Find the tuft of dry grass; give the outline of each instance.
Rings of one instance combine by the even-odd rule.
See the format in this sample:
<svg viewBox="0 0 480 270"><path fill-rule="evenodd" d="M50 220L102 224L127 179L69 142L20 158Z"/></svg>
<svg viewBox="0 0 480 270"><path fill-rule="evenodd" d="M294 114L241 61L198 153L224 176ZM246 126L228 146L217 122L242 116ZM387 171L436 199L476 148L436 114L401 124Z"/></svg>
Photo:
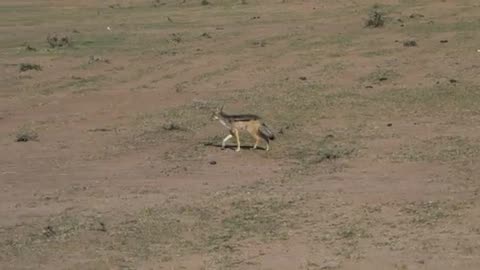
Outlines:
<svg viewBox="0 0 480 270"><path fill-rule="evenodd" d="M38 133L32 128L28 126L22 126L17 132L15 136L16 136L16 141L19 142L23 142L34 141L38 140Z"/></svg>
<svg viewBox="0 0 480 270"><path fill-rule="evenodd" d="M42 67L41 66L37 64L25 63L21 63L19 66L19 71L22 72L31 71L29 70L41 71L42 69Z"/></svg>
<svg viewBox="0 0 480 270"><path fill-rule="evenodd" d="M372 28L376 28L383 27L385 23L385 18L384 13L379 10L375 7L370 11L370 12L367 20L365 24L366 27Z"/></svg>
<svg viewBox="0 0 480 270"><path fill-rule="evenodd" d="M72 38L64 34L50 33L52 34L48 34L47 39L46 37L47 42L51 48L62 48L72 46Z"/></svg>

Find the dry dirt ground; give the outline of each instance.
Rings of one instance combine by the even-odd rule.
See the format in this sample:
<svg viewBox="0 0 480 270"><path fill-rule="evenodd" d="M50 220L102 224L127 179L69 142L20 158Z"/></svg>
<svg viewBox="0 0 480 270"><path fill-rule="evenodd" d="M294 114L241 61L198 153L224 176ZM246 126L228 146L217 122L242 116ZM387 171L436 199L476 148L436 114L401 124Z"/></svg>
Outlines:
<svg viewBox="0 0 480 270"><path fill-rule="evenodd" d="M309 0L186 1L8 0L0 2L0 269L401 269L480 269L480 132L478 124L480 120L480 35L480 5L477 0L389 0L385 1ZM239 153L217 147L226 131L210 118L212 110L223 103L227 112L260 114L278 135L270 152L249 150L252 140L244 134L245 148ZM383 15L384 27L364 27L375 11ZM70 42L60 48L46 39L55 35Z"/></svg>

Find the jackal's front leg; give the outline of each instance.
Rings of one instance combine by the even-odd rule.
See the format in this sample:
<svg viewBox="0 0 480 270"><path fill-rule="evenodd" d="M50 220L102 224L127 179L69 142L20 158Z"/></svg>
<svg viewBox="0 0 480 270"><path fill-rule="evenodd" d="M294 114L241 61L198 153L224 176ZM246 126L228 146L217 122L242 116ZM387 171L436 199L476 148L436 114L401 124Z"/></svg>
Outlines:
<svg viewBox="0 0 480 270"><path fill-rule="evenodd" d="M228 135L223 139L222 144L222 150L225 149L225 145L227 141L231 139L233 136L230 134Z"/></svg>

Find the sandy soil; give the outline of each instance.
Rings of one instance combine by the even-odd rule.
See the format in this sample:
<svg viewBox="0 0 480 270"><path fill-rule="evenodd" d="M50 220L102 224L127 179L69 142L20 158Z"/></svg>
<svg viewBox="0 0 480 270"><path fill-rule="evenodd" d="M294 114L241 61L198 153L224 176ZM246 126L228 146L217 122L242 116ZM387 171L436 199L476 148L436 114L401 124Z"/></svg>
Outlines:
<svg viewBox="0 0 480 270"><path fill-rule="evenodd" d="M444 269L480 269L480 182L480 134L479 43L478 1L386 1L374 7L375 1L252 1L209 1L207 6L198 1L126 1L1 1L0 8L0 259L1 269ZM218 146L226 132L219 123L210 120L212 110L223 104L229 113L253 113L261 115L277 134L270 152L249 149L253 143L246 133L241 137L245 147L238 154L230 148L222 151ZM70 38L71 46L51 48L45 39L52 33ZM373 9L382 12L386 25L376 28L364 27ZM20 71L21 64L40 64L41 70ZM21 136L30 138L26 143L16 141Z"/></svg>

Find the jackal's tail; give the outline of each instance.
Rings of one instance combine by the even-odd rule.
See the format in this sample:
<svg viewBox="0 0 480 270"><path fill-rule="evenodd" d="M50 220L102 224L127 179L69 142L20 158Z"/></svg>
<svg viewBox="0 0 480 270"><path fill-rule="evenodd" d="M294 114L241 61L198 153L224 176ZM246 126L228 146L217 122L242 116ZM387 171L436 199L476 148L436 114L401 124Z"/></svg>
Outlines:
<svg viewBox="0 0 480 270"><path fill-rule="evenodd" d="M274 140L275 138L275 136L271 130L270 130L263 122L259 129L260 136L267 140Z"/></svg>

